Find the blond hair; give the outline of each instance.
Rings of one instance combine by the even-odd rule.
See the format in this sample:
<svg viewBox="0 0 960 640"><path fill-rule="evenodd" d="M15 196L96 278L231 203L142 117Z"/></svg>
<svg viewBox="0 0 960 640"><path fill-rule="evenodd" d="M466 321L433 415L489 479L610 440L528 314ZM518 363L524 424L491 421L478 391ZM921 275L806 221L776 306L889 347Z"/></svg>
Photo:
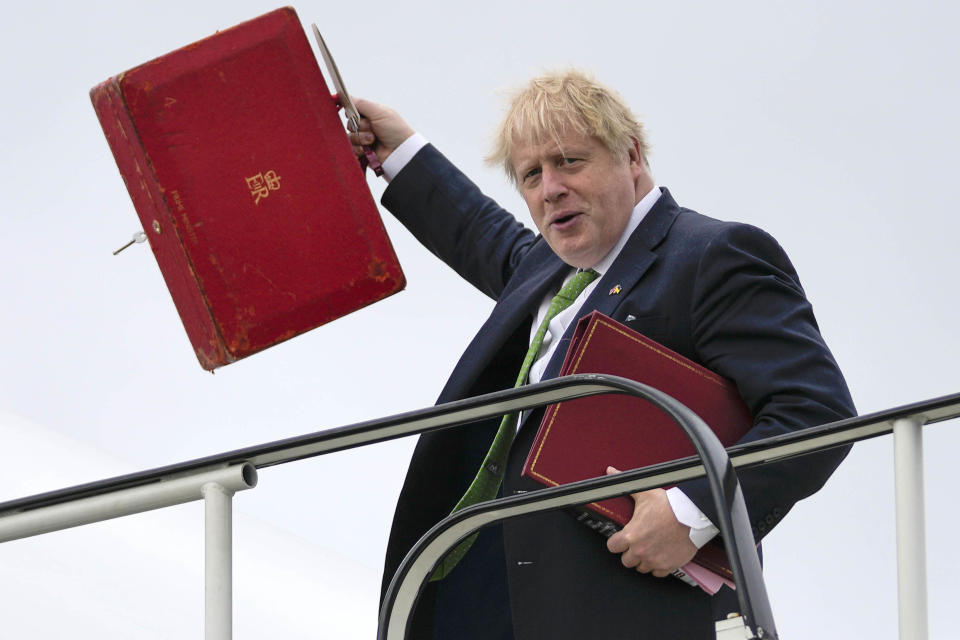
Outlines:
<svg viewBox="0 0 960 640"><path fill-rule="evenodd" d="M492 152L485 159L490 165L501 165L512 182L517 185L517 177L512 162L512 155L517 144L541 144L550 140L558 141L568 127L578 134L597 138L613 155L624 158L636 139L645 164L649 146L642 126L619 94L598 82L580 70L568 69L549 73L531 79L526 86L514 92L506 114L496 133Z"/></svg>

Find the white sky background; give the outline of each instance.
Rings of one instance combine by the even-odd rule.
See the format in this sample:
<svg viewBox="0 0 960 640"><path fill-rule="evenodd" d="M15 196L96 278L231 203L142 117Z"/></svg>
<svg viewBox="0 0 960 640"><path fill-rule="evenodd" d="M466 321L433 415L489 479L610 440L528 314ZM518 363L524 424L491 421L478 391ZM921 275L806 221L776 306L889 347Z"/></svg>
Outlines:
<svg viewBox="0 0 960 640"><path fill-rule="evenodd" d="M862 414L958 391L956 321L960 193L955 188L960 143L957 34L960 18L953 2L726 2L470 3L302 3L296 6L303 23L318 22L352 92L391 105L506 207L527 216L521 201L501 176L481 163L503 102L497 92L545 68L578 65L620 90L649 128L654 176L684 205L714 217L750 222L773 233L791 256ZM0 412L5 412L0 500L427 406L493 304L449 272L386 213L386 224L409 281L406 292L210 375L199 368L151 253L143 244L111 256L140 226L86 93L107 77L276 7L262 2L20 3L6 10L0 33L4 98L0 107L0 192L3 196L0 253ZM285 637L372 638L383 553L391 515L413 443L412 439L261 471L259 488L237 496L236 638L252 637L282 622ZM200 633L202 578L199 565L187 571L171 560L193 538L197 547L183 552L200 563L201 511L178 511L0 545L0 571L7 575L0 606L5 631L20 637L59 637L65 628L77 637L195 637ZM897 637L891 438L860 444L822 492L798 506L765 542L767 583L782 638ZM925 438L931 638L949 638L958 589L953 534L960 524L949 474L960 438L960 423L931 425ZM340 581L312 568L332 553L357 573ZM268 597L251 586L265 566L271 569ZM284 600L305 605L294 609L268 604ZM376 199L384 187L370 175Z"/></svg>

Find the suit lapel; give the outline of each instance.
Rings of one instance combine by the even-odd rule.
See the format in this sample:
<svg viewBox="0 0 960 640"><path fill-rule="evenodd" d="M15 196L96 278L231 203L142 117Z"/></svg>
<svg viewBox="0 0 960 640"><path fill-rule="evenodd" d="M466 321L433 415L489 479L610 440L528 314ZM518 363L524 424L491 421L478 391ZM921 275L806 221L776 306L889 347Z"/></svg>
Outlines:
<svg viewBox="0 0 960 640"><path fill-rule="evenodd" d="M660 197L632 234L618 256L579 310L577 316L567 327L542 377L545 380L557 377L562 366L568 346L579 320L595 310L611 317L621 303L628 298L657 257L655 250L665 238L679 211L678 206L668 191L664 188Z"/></svg>

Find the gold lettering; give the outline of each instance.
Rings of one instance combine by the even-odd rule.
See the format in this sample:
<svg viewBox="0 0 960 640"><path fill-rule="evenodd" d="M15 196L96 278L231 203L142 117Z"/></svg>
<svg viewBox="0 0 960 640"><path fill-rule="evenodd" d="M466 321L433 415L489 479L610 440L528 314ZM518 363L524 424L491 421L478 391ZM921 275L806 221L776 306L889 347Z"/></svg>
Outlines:
<svg viewBox="0 0 960 640"><path fill-rule="evenodd" d="M271 170L263 174L267 186L269 190L278 190L280 187L280 176L277 175L275 171Z"/></svg>
<svg viewBox="0 0 960 640"><path fill-rule="evenodd" d="M246 182L247 186L255 200L255 204L259 204L260 199L269 195L269 190L264 183L262 172L250 177L246 178Z"/></svg>
<svg viewBox="0 0 960 640"><path fill-rule="evenodd" d="M255 201L255 204L259 204L260 199L268 197L271 190L278 190L280 187L280 178L273 169L269 171L257 174L253 176L246 178L246 185Z"/></svg>

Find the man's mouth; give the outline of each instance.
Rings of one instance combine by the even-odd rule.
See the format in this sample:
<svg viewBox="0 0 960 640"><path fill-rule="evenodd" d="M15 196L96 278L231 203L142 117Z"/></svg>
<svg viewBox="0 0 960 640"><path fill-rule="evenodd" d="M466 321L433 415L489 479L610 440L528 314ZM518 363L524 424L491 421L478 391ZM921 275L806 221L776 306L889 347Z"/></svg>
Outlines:
<svg viewBox="0 0 960 640"><path fill-rule="evenodd" d="M561 230L572 225L581 214L580 212L570 212L559 216L551 222L551 226Z"/></svg>

